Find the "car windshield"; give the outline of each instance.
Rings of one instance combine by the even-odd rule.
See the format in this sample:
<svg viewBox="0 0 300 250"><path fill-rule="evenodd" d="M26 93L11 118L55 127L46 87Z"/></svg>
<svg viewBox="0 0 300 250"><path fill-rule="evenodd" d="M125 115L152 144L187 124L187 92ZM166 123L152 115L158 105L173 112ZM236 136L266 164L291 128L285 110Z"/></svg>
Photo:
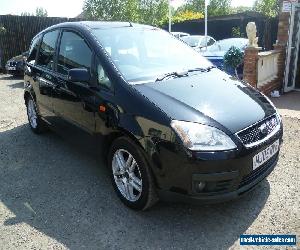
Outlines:
<svg viewBox="0 0 300 250"><path fill-rule="evenodd" d="M183 37L182 40L188 44L188 45L192 47L196 47L200 45L201 46L205 46L205 41L204 37L196 36L186 36L188 37Z"/></svg>
<svg viewBox="0 0 300 250"><path fill-rule="evenodd" d="M240 50L244 50L248 43L248 39L238 38L234 39L226 39L218 41L213 45L208 47L207 50L208 51L212 52L223 51L227 51L231 48L230 47L234 46L240 49Z"/></svg>
<svg viewBox="0 0 300 250"><path fill-rule="evenodd" d="M210 62L183 42L179 40L165 31L151 27L140 27L138 28L126 27L119 28L101 29L92 29L93 33L108 53L119 70L121 72L128 82L133 84L144 81L154 80L161 75L169 73L198 68L206 69L212 66Z"/></svg>

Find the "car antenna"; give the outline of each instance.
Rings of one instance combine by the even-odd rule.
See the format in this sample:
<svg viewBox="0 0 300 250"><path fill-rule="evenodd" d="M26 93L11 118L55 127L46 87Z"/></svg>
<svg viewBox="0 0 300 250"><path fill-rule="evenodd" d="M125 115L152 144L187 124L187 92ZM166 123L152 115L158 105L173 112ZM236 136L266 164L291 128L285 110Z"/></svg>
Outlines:
<svg viewBox="0 0 300 250"><path fill-rule="evenodd" d="M132 23L130 22L129 21L129 26L132 27L133 27Z"/></svg>

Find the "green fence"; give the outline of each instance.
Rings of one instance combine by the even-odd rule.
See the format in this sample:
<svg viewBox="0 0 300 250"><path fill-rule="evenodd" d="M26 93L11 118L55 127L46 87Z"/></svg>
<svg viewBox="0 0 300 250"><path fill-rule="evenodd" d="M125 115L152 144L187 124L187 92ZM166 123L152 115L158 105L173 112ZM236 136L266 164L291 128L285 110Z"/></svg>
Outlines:
<svg viewBox="0 0 300 250"><path fill-rule="evenodd" d="M38 33L44 29L55 24L63 22L79 21L81 19L71 18L47 17L25 16L4 15L0 15L0 28L4 26L4 31L0 30L0 53L1 59L0 69L3 68L7 60L29 49L30 44L33 37Z"/></svg>

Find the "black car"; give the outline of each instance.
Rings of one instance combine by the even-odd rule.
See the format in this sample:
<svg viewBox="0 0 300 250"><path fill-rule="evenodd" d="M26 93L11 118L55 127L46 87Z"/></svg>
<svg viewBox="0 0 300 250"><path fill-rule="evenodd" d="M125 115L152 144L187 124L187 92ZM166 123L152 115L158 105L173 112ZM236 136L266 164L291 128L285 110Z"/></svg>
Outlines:
<svg viewBox="0 0 300 250"><path fill-rule="evenodd" d="M225 201L238 197L250 190L268 175L275 167L278 157L283 132L281 119L272 103L262 94L247 84L239 81L213 66L210 62L184 43L163 30L149 26L123 22L75 22L55 25L39 33L32 42L25 72L25 99L30 127L36 133L40 133L50 126L66 134L76 129L72 136L75 140L79 134L83 133L107 146L107 156L112 182L117 194L126 205L135 209L147 209L159 199L200 203Z"/></svg>
<svg viewBox="0 0 300 250"><path fill-rule="evenodd" d="M23 75L24 73L24 69L25 63L24 58L25 60L28 53L29 52L25 52L20 55L14 57L8 60L5 66L6 72L9 74L16 76Z"/></svg>

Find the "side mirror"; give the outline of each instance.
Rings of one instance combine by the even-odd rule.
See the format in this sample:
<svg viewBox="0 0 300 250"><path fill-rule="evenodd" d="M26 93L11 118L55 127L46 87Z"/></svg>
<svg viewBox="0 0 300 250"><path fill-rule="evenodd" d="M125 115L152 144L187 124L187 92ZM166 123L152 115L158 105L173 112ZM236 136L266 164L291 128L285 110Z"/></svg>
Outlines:
<svg viewBox="0 0 300 250"><path fill-rule="evenodd" d="M84 68L73 68L75 69L70 69L68 75L68 80L74 82L88 82L90 79L90 74L88 70Z"/></svg>
<svg viewBox="0 0 300 250"><path fill-rule="evenodd" d="M28 57L29 53L29 51L25 51L27 52L23 52L22 55L24 57Z"/></svg>

